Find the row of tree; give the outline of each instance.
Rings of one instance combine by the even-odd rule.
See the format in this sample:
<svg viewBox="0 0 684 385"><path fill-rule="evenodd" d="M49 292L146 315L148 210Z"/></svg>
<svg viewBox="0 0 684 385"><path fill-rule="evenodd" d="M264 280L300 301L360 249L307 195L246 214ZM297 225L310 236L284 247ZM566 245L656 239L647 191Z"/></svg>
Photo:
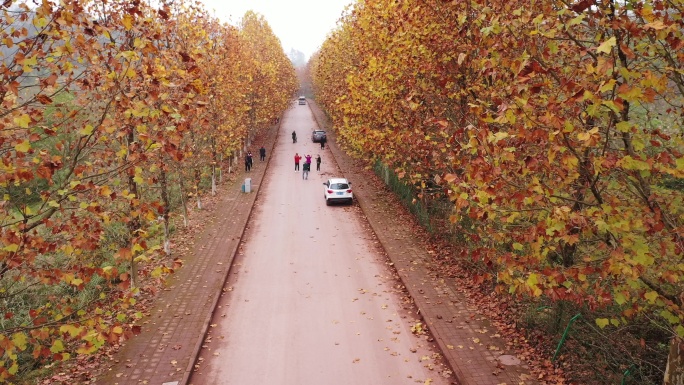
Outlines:
<svg viewBox="0 0 684 385"><path fill-rule="evenodd" d="M172 208L185 208L187 195L199 197L203 189L215 192L221 165L240 155L253 136L269 126L285 110L296 89L296 73L264 18L248 11L237 28L219 21L194 2L170 1L155 7L141 1L115 0L99 2L73 0L60 2L44 1L34 8L23 2L5 1L0 8L0 195L0 382L25 374L46 362L65 360L77 353L89 353L129 335L137 312L132 312L140 286L138 276L157 280L174 269L168 238Z"/></svg>
<svg viewBox="0 0 684 385"><path fill-rule="evenodd" d="M430 185L439 191L429 198L451 202L453 227L468 240L463 246L463 256L480 262L484 270L480 278L494 280L501 291L527 298L572 302L612 315L594 319L599 328L623 327L637 317L647 317L668 331L675 341L684 336L684 202L680 182L684 175L683 127L684 119L684 4L680 1L648 0L509 0L421 1L359 0L309 64L317 98L331 116L339 137L352 153L388 164L420 189Z"/></svg>

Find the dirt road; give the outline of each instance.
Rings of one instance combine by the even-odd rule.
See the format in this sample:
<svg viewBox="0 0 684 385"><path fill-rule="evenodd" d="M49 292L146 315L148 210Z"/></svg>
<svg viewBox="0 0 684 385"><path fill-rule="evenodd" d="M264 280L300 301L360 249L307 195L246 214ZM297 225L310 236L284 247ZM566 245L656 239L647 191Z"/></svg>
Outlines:
<svg viewBox="0 0 684 385"><path fill-rule="evenodd" d="M190 380L190 384L267 384L271 385L368 384L449 384L441 374L442 369L425 336L413 334L411 328L417 322L402 301L394 278L355 205L325 206L322 182L333 176L344 176L332 161L330 152L311 142L310 134L315 125L308 106L293 105L283 118L280 134L267 173L242 246L236 259L199 360L198 368ZM308 180L302 180L302 172L294 172L294 153L320 155L323 159L322 172L316 172L314 163ZM300 141L293 145L290 134L295 129Z"/></svg>

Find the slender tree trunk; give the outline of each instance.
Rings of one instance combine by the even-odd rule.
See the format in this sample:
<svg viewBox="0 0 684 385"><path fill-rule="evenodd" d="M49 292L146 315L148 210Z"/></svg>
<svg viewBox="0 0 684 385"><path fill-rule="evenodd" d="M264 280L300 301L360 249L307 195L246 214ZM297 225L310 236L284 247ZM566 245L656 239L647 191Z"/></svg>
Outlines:
<svg viewBox="0 0 684 385"><path fill-rule="evenodd" d="M200 185L201 178L201 174L199 168L195 168L195 179L194 190L197 202L197 208L201 210L202 208L201 200L199 191L200 191L199 185Z"/></svg>
<svg viewBox="0 0 684 385"><path fill-rule="evenodd" d="M217 191L217 185L216 187L217 179L217 162L218 160L216 148L216 143L215 139L212 138L212 181L211 192L212 196L215 196Z"/></svg>
<svg viewBox="0 0 684 385"><path fill-rule="evenodd" d="M221 152L220 156L219 167L219 183L222 184L223 182L222 164L223 160L223 155Z"/></svg>
<svg viewBox="0 0 684 385"><path fill-rule="evenodd" d="M664 385L684 385L684 340L680 338L673 338L671 341L670 349L665 374Z"/></svg>
<svg viewBox="0 0 684 385"><path fill-rule="evenodd" d="M163 204L163 213L162 213L164 228L164 251L167 256L171 256L171 251L169 235L169 218L170 206L168 190L167 174L165 165L162 160L162 164L160 166L160 177L161 193L161 197Z"/></svg>
<svg viewBox="0 0 684 385"><path fill-rule="evenodd" d="M187 195L185 189L183 176L181 170L179 180L180 189L181 201L183 215L184 227L187 228L188 226L188 215L186 199Z"/></svg>
<svg viewBox="0 0 684 385"><path fill-rule="evenodd" d="M138 238L138 233L141 227L139 214L136 214L136 201L139 201L140 197L138 191L138 187L135 181L135 169L131 167L128 171L128 186L130 194L134 195L129 204L129 220L128 224L129 234L129 242L131 250L130 269L131 280L130 285L131 289L138 287L137 266L136 258L138 253L135 249ZM127 137L128 151L128 155L131 156L131 148L134 142L134 130L131 126Z"/></svg>
<svg viewBox="0 0 684 385"><path fill-rule="evenodd" d="M215 196L217 191L217 177L216 172L217 174L217 169L216 165L212 165L212 196Z"/></svg>

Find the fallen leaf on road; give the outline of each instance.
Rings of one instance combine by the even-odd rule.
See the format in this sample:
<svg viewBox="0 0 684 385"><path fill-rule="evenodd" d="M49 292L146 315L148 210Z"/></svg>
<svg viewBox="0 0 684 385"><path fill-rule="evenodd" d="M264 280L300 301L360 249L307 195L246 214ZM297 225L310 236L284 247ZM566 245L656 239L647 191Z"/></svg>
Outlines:
<svg viewBox="0 0 684 385"><path fill-rule="evenodd" d="M424 334L425 332L423 328L423 326L421 322L418 322L411 327L411 331L415 334Z"/></svg>

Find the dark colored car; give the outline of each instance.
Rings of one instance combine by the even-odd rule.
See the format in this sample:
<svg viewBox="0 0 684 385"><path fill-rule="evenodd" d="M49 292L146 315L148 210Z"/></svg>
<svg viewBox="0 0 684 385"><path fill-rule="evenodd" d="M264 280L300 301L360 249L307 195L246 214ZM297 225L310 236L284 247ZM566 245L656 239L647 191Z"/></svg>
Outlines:
<svg viewBox="0 0 684 385"><path fill-rule="evenodd" d="M322 130L314 130L312 133L312 140L314 143L318 142L322 142L320 141L323 140L327 139L326 136L326 132Z"/></svg>

